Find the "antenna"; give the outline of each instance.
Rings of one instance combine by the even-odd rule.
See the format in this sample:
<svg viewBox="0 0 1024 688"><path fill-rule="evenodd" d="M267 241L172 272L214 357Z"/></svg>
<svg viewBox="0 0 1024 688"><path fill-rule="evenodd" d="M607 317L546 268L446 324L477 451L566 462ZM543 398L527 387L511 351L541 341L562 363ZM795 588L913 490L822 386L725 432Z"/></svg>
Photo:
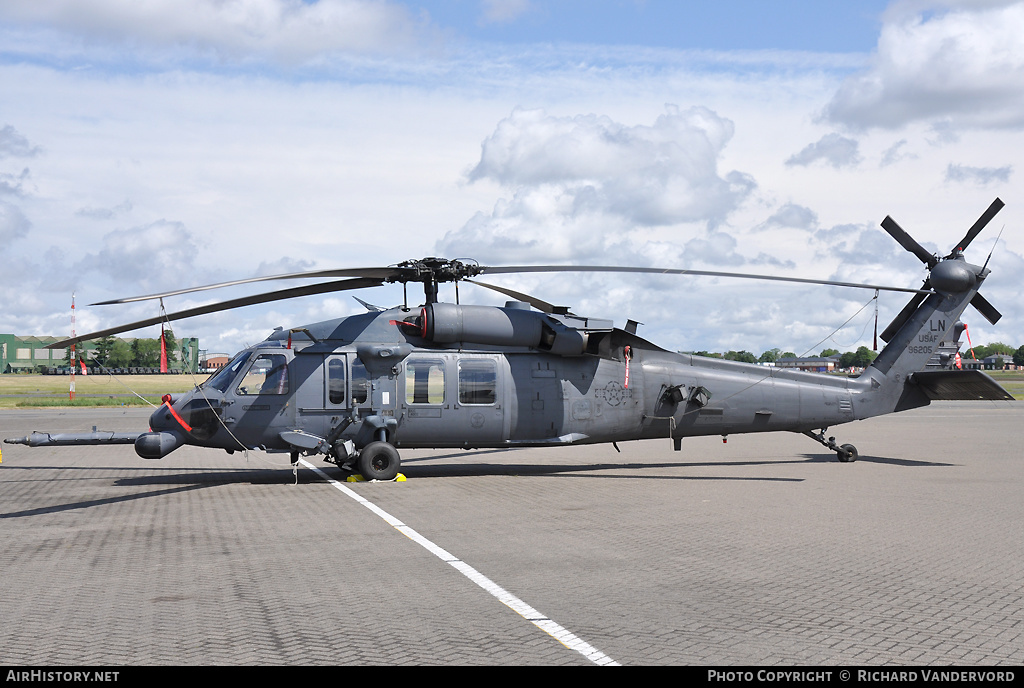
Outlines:
<svg viewBox="0 0 1024 688"><path fill-rule="evenodd" d="M873 350L877 352L878 350L878 346L877 342L878 338L878 309L879 291L876 288L874 296L875 307L874 320L874 327Z"/></svg>
<svg viewBox="0 0 1024 688"><path fill-rule="evenodd" d="M1005 228L1004 224L1000 230L1000 231L986 260L982 268L982 273L986 269L987 265L993 254L996 246L1002 233Z"/></svg>

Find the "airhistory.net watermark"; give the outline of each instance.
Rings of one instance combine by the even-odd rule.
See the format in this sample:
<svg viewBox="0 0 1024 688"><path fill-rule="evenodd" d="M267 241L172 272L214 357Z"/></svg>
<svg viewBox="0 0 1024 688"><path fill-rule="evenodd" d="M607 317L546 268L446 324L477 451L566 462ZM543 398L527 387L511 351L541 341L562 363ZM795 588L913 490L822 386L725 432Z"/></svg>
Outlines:
<svg viewBox="0 0 1024 688"><path fill-rule="evenodd" d="M11 669L6 672L5 681L10 682L58 682L73 683L96 682L117 682L120 671L101 671L39 670L21 670Z"/></svg>

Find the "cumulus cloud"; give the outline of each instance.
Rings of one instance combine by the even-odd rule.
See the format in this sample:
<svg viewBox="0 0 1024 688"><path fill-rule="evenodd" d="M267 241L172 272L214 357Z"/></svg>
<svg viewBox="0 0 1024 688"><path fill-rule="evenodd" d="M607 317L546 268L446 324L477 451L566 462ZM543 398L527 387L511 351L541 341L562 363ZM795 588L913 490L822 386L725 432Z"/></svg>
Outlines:
<svg viewBox="0 0 1024 688"><path fill-rule="evenodd" d="M19 175L0 173L0 196L6 196L23 197L25 194L24 186L30 175L29 169L25 168Z"/></svg>
<svg viewBox="0 0 1024 688"><path fill-rule="evenodd" d="M270 261L263 261L258 265L254 275L257 276L269 276L283 274L288 274L312 270L314 269L315 265L314 261L306 259L295 259L288 257L281 257L276 260Z"/></svg>
<svg viewBox="0 0 1024 688"><path fill-rule="evenodd" d="M31 223L17 206L6 202L0 201L0 244L5 244L15 239L26 235L31 227Z"/></svg>
<svg viewBox="0 0 1024 688"><path fill-rule="evenodd" d="M37 155L40 150L38 146L31 145L28 140L11 125L5 125L0 131L0 159L8 157L31 157Z"/></svg>
<svg viewBox="0 0 1024 688"><path fill-rule="evenodd" d="M755 228L756 231L784 228L793 228L807 230L813 230L818 224L817 214L809 208L795 204L789 203L782 206L763 223Z"/></svg>
<svg viewBox="0 0 1024 688"><path fill-rule="evenodd" d="M839 260L841 265L874 266L885 265L891 256L902 258L897 252L899 247L887 233L873 227L854 224L844 224L816 231L815 236L825 247L829 255Z"/></svg>
<svg viewBox="0 0 1024 688"><path fill-rule="evenodd" d="M128 199L123 202L113 207L82 207L75 212L76 216L99 220L109 220L121 214L132 211L133 205Z"/></svg>
<svg viewBox="0 0 1024 688"><path fill-rule="evenodd" d="M855 129L884 128L894 129L912 122L948 119L960 126L976 128L1021 128L1024 124L1024 51L1024 4L1017 2L915 2L897 2L887 14L878 42L877 52L869 69L846 80L825 109L825 119Z"/></svg>
<svg viewBox="0 0 1024 688"><path fill-rule="evenodd" d="M908 143L906 139L901 139L895 143L883 152L880 164L881 167L886 167L901 161L911 159L918 157L912 153L905 152L905 147Z"/></svg>
<svg viewBox="0 0 1024 688"><path fill-rule="evenodd" d="M790 157L785 164L789 166L807 166L818 161L822 161L837 169L842 167L853 166L860 162L859 147L857 141L840 135L836 133L831 133L824 136L818 141L807 146L798 153Z"/></svg>
<svg viewBox="0 0 1024 688"><path fill-rule="evenodd" d="M480 24L510 23L534 9L530 0L482 0L481 7Z"/></svg>
<svg viewBox="0 0 1024 688"><path fill-rule="evenodd" d="M742 265L746 262L745 258L736 252L738 242L733 236L724 232L717 231L709 233L706 237L697 237L687 242L685 246L685 264L692 264L696 262L719 266L731 266L736 267Z"/></svg>
<svg viewBox="0 0 1024 688"><path fill-rule="evenodd" d="M144 49L156 47L190 47L227 57L272 56L288 61L301 61L328 53L385 54L420 48L430 42L431 29L427 20L413 14L400 3L365 0L321 0L312 3L299 0L150 0L146 2L126 3L115 0L8 0L0 5L0 18L13 22L55 29L91 41L113 41Z"/></svg>
<svg viewBox="0 0 1024 688"><path fill-rule="evenodd" d="M971 183L982 186L992 183L1008 183L1012 170L1012 166L1006 166L997 168L989 167L974 167L950 163L947 168L945 178L946 182Z"/></svg>
<svg viewBox="0 0 1024 688"><path fill-rule="evenodd" d="M932 146L939 146L956 143L960 140L962 132L958 128L951 120L940 120L932 123L929 127L930 135L927 140Z"/></svg>
<svg viewBox="0 0 1024 688"><path fill-rule="evenodd" d="M514 110L483 143L480 161L468 174L470 181L490 180L514 190L511 198L499 200L490 214L478 213L457 232L450 233L439 243L443 252L463 256L470 245L482 256L497 249L518 256L559 256L606 255L610 245L626 243L626 235L634 230L697 222L714 228L756 187L751 177L740 172L718 173L718 158L734 132L732 122L703 107L684 110L671 106L651 125L625 125L605 116L554 117L540 110Z"/></svg>
<svg viewBox="0 0 1024 688"><path fill-rule="evenodd" d="M169 286L180 287L183 277L190 274L197 248L192 236L182 223L160 220L147 225L109 232L101 238L99 251L85 255L72 270L73 274L98 273L116 285L130 285L132 289L147 291Z"/></svg>
<svg viewBox="0 0 1024 688"><path fill-rule="evenodd" d="M25 186L30 176L29 168L25 168L18 174L0 173L0 243L4 244L27 235L33 225L20 207L3 198L14 198L21 199L26 196ZM33 145L11 125L5 125L0 131L0 159L11 157L33 157L39 153L39 147Z"/></svg>

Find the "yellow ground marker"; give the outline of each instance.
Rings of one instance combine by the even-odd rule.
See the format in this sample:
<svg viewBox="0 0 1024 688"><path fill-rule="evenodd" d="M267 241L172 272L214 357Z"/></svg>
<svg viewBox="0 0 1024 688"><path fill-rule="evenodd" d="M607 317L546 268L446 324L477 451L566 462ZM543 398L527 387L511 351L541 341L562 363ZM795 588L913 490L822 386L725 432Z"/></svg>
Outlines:
<svg viewBox="0 0 1024 688"><path fill-rule="evenodd" d="M346 477L346 482L364 482L367 480L360 474L354 474ZM393 481L396 482L403 482L407 480L404 474L398 473L396 477Z"/></svg>

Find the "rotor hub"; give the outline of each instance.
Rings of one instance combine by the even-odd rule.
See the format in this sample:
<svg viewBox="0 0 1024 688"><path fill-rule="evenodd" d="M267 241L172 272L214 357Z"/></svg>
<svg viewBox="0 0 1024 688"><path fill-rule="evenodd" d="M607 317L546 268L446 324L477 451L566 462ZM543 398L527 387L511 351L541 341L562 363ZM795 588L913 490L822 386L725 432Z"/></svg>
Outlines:
<svg viewBox="0 0 1024 688"><path fill-rule="evenodd" d="M433 257L421 259L405 261L396 265L397 272L385 281L406 283L410 282L439 283L459 281L480 274L483 269L478 264Z"/></svg>
<svg viewBox="0 0 1024 688"><path fill-rule="evenodd" d="M421 282L424 286L425 304L437 303L438 284L448 282L457 282L477 275L483 272L483 268L475 263L465 263L461 261L434 257L429 257L422 259L405 261L394 266L396 272L385 279L388 283L399 282L404 285L410 282Z"/></svg>

